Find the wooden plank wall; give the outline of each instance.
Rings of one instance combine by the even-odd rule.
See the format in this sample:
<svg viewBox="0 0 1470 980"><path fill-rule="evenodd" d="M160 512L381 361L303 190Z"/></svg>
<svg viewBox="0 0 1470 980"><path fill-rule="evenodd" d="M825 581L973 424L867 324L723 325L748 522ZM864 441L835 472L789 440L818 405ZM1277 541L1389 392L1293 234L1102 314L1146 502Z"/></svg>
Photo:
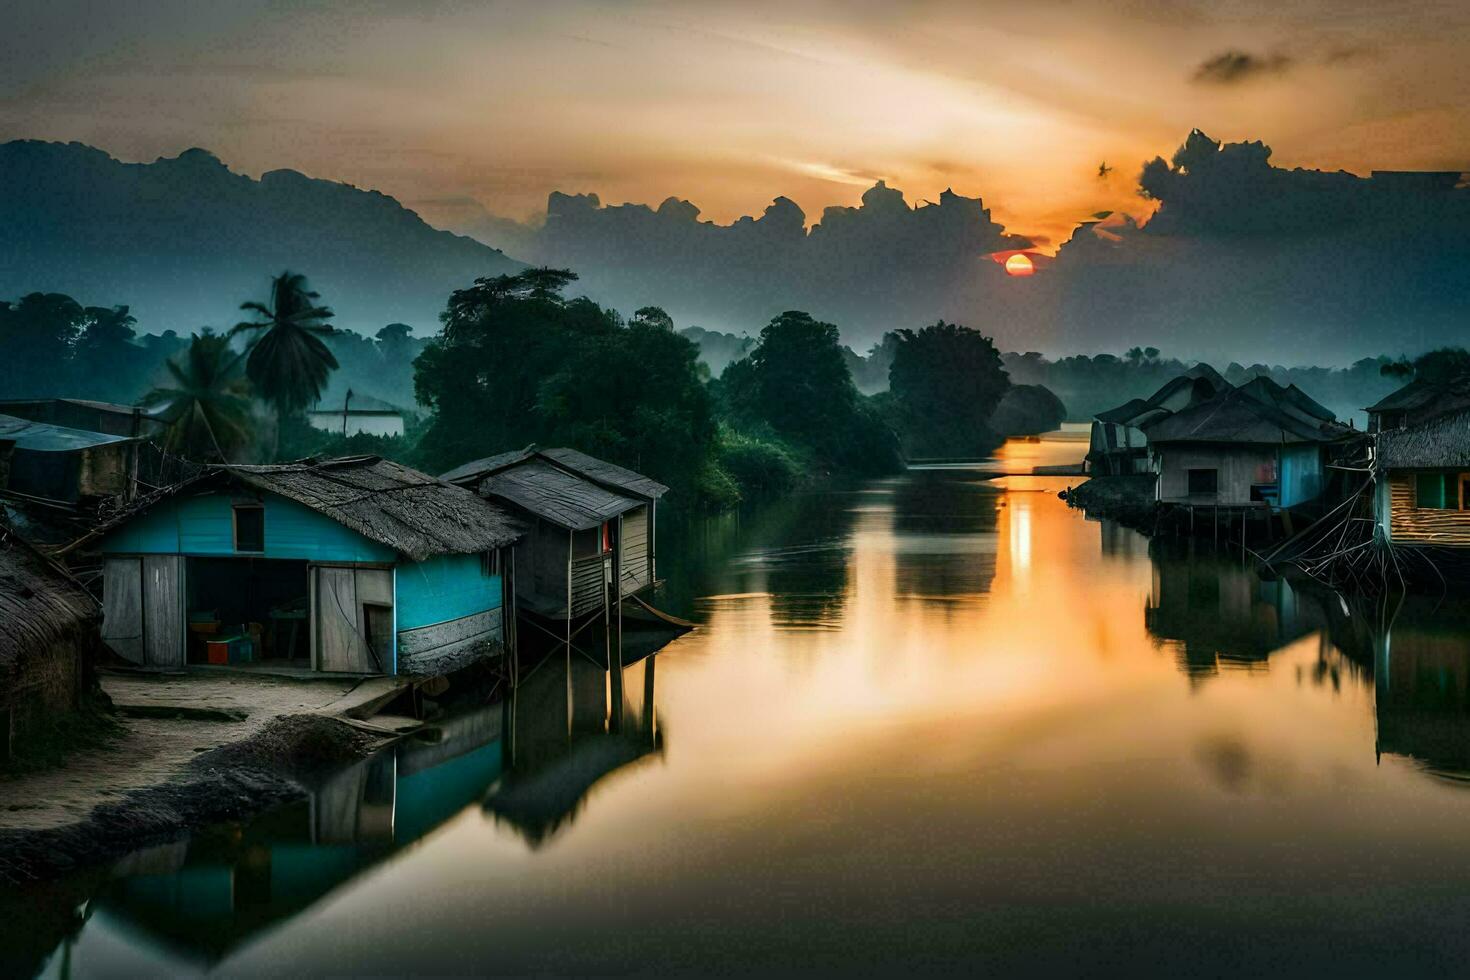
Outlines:
<svg viewBox="0 0 1470 980"><path fill-rule="evenodd" d="M647 586L651 580L649 569L649 533L648 508L644 506L627 512L622 519L622 545L621 566L622 590L625 595L631 594Z"/></svg>
<svg viewBox="0 0 1470 980"><path fill-rule="evenodd" d="M1391 540L1397 544L1427 544L1470 547L1470 511L1417 507L1414 475L1410 472L1392 473L1389 480Z"/></svg>

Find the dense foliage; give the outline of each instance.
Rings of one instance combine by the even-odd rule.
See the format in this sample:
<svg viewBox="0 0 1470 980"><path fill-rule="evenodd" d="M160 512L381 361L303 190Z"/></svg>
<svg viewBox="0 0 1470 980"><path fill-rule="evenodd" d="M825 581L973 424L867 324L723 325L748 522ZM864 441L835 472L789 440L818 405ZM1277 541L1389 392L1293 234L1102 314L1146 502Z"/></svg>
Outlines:
<svg viewBox="0 0 1470 980"><path fill-rule="evenodd" d="M484 279L452 295L443 316L444 330L418 357L415 376L418 399L435 414L419 448L419 460L429 471L442 471L467 460L535 443L572 446L643 472L672 486L688 488L710 459L716 437L709 393L699 375L695 345L671 331L661 310L645 309L630 323L585 298L567 300L561 293L577 277L564 270L534 269L521 274Z"/></svg>
<svg viewBox="0 0 1470 980"><path fill-rule="evenodd" d="M901 465L896 438L871 402L857 391L843 356L836 326L816 320L802 311L789 311L776 317L764 328L750 356L727 367L719 382L722 408L736 428L773 435L808 456L814 468L823 472L870 473L890 472Z"/></svg>
<svg viewBox="0 0 1470 980"><path fill-rule="evenodd" d="M999 442L990 425L991 416L1011 385L992 340L966 327L941 321L917 331L901 330L891 335L894 339L893 356L889 374L892 418L903 439L905 451L910 457L977 456L991 451Z"/></svg>

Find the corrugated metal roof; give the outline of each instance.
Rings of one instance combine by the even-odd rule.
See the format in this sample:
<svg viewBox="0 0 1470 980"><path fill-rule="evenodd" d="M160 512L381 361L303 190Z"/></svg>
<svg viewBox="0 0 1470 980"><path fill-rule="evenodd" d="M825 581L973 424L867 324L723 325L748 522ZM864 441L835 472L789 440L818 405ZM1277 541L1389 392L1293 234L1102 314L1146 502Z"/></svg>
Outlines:
<svg viewBox="0 0 1470 980"><path fill-rule="evenodd" d="M540 455L599 484L651 500L656 499L668 492L668 487L636 472L570 448L555 448L540 451Z"/></svg>
<svg viewBox="0 0 1470 980"><path fill-rule="evenodd" d="M440 475L440 479L452 483L463 484L477 481L483 477L532 457L536 454L534 447L528 447L524 449L515 450L467 462Z"/></svg>
<svg viewBox="0 0 1470 980"><path fill-rule="evenodd" d="M117 436L37 422L8 415L0 415L0 438L14 442L16 449L40 452L63 452L76 451L113 443L134 441L128 437Z"/></svg>
<svg viewBox="0 0 1470 980"><path fill-rule="evenodd" d="M569 473L542 459L532 458L489 475L476 488L481 495L508 502L557 525L572 530L586 530L641 505L644 501L619 495L575 474Z"/></svg>

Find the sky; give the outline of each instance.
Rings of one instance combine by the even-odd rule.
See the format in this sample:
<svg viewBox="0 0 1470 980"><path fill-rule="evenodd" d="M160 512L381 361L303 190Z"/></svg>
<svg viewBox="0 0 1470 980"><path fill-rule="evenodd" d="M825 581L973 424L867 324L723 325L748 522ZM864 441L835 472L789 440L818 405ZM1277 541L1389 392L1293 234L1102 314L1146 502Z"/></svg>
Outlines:
<svg viewBox="0 0 1470 980"><path fill-rule="evenodd" d="M548 191L595 192L606 203L685 197L722 224L787 195L815 222L826 205L851 205L879 177L920 202L947 188L984 199L1000 222L1051 250L1086 214L1107 208L1147 214L1135 184L1143 160L1170 153L1195 126L1222 140L1261 139L1274 147L1274 164L1367 172L1373 169L1470 169L1470 3L1436 2L1086 2L653 2L229 2L19 0L7 8L0 38L0 137L85 141L128 161L148 161L202 145L245 174L285 168L381 190L443 225L480 209L526 221L543 212Z"/></svg>

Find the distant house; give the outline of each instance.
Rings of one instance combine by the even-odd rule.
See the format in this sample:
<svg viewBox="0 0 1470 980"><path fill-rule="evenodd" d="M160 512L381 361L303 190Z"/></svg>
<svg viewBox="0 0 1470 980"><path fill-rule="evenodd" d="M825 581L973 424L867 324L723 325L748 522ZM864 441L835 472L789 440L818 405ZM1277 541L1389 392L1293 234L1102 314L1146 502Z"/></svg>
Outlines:
<svg viewBox="0 0 1470 980"><path fill-rule="evenodd" d="M1370 433L1416 426L1448 412L1470 408L1470 382L1433 382L1421 379L1415 379L1364 410L1368 416L1368 429Z"/></svg>
<svg viewBox="0 0 1470 980"><path fill-rule="evenodd" d="M523 530L505 510L462 489L375 456L268 466L214 466L113 521L99 532L103 559L104 638L122 657L152 669L178 669L192 663L269 663L330 672L437 676L501 651L513 637L506 625L514 616L514 593L505 574L508 552Z"/></svg>
<svg viewBox="0 0 1470 980"><path fill-rule="evenodd" d="M80 584L0 522L0 762L50 718L76 709L83 691L89 659L99 646L97 603Z"/></svg>
<svg viewBox="0 0 1470 980"><path fill-rule="evenodd" d="M1470 408L1461 408L1407 427L1381 428L1376 435L1373 466L1377 475L1375 505L1380 536L1395 545L1470 549Z"/></svg>
<svg viewBox="0 0 1470 980"><path fill-rule="evenodd" d="M1166 383L1148 399L1136 398L1095 416L1092 425L1087 460L1089 471L1095 475L1122 475L1151 472L1145 426L1158 419L1213 397L1230 386L1210 365L1201 363Z"/></svg>
<svg viewBox="0 0 1470 980"><path fill-rule="evenodd" d="M128 494L133 487L138 459L139 438L73 428L0 413L0 491L50 502L73 505L97 498Z"/></svg>
<svg viewBox="0 0 1470 980"><path fill-rule="evenodd" d="M1325 490L1330 458L1362 434L1337 422L1333 414L1294 386L1283 387L1263 376L1197 404L1144 425L1158 478L1155 499L1166 504L1238 508L1271 507L1289 509L1316 502Z"/></svg>
<svg viewBox="0 0 1470 980"><path fill-rule="evenodd" d="M308 411L307 418L313 428L346 436L364 434L375 436L402 436L405 430L403 410L385 401L366 395L357 394L349 390L339 404L319 402Z"/></svg>
<svg viewBox="0 0 1470 980"><path fill-rule="evenodd" d="M626 598L650 587L656 579L656 506L668 488L640 474L573 450L529 448L467 463L442 475L443 480L473 489L481 496L514 509L531 528L516 548L516 587L521 609L554 619L574 619L605 608L615 560L620 573L615 593Z"/></svg>

